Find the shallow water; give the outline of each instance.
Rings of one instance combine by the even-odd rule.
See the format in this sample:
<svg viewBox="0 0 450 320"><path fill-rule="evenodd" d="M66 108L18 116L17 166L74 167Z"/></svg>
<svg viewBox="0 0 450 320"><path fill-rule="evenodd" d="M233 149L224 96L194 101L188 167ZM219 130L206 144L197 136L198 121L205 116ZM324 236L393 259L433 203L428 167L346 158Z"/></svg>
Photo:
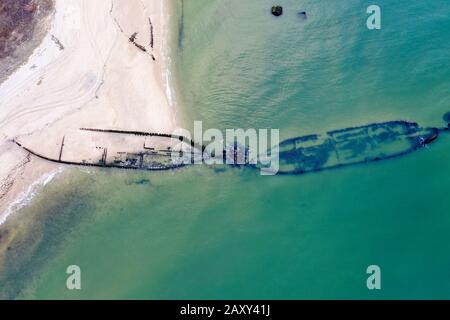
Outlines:
<svg viewBox="0 0 450 320"><path fill-rule="evenodd" d="M3 297L34 298L213 298L449 298L450 286L448 249L450 222L446 201L450 183L450 136L444 133L434 144L409 156L386 161L301 176L263 177L253 170L229 168L222 172L200 166L168 172L139 172L94 170L90 173L73 169L49 184L29 208L23 210L6 226L12 230L27 229L10 250L2 268L0 279ZM377 1L382 8L382 31L369 31L365 26L368 1L283 1L285 15L279 18L270 16L271 1L203 0L185 1L182 14L180 1L174 1L179 21L173 26L172 55L178 103L183 106L180 116L188 129L195 120L203 120L205 128L280 128L281 139L388 120L412 120L426 126L442 126L442 115L449 110L450 63L449 59L450 5L444 0L429 2ZM366 289L366 267L372 264L380 265L382 273L382 290L374 292ZM66 290L66 267L73 264L80 265L82 272L82 291ZM308 20L299 20L296 12L307 10Z"/></svg>

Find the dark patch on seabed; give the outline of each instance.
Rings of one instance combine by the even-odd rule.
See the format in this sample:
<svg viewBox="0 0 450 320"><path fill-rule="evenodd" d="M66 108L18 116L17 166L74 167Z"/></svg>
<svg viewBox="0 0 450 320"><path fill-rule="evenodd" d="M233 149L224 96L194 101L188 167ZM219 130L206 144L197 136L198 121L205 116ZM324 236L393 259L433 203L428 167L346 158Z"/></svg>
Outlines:
<svg viewBox="0 0 450 320"><path fill-rule="evenodd" d="M145 185L149 185L147 186L151 185L151 181L150 180L146 178L143 178L141 179L129 181L127 181L126 185L136 185L140 186Z"/></svg>
<svg viewBox="0 0 450 320"><path fill-rule="evenodd" d="M44 37L49 25L49 18L53 12L54 8L54 0L0 0L0 83L4 81L10 74L26 61L36 47L37 47Z"/></svg>

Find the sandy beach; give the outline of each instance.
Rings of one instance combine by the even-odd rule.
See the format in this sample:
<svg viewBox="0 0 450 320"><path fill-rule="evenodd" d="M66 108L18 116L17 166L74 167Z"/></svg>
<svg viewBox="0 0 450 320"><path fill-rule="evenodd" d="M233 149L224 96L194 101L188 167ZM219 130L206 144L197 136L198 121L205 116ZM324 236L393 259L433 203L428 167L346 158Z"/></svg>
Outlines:
<svg viewBox="0 0 450 320"><path fill-rule="evenodd" d="M0 223L10 214L20 207L39 186L48 182L51 177L65 167L32 156L12 142L17 139L28 142L27 146L43 153L52 152L54 137L62 137L68 132L77 130L82 127L90 127L171 133L176 127L175 109L170 104L166 95L164 71L165 67L165 29L167 25L167 9L161 0L128 1L124 0L56 0L54 17L48 34L27 62L9 77L0 87L0 157L2 165L0 169Z"/></svg>

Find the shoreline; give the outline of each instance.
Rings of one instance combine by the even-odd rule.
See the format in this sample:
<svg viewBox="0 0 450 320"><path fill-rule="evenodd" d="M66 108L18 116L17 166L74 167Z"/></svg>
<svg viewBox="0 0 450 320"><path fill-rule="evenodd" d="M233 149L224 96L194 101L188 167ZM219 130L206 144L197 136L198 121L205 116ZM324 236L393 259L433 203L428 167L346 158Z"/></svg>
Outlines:
<svg viewBox="0 0 450 320"><path fill-rule="evenodd" d="M28 203L34 195L56 175L64 170L63 166L48 162L29 155L10 141L18 137L29 139L34 145L46 149L45 142L64 135L67 130L75 130L80 127L93 125L114 129L151 130L170 133L176 128L176 112L173 100L169 95L173 90L169 81L171 77L169 51L169 5L162 0L157 1L147 0L131 4L125 0L99 1L57 0L51 26L42 42L34 51L26 63L13 73L0 87L0 158L4 164L0 171L0 227L9 216ZM154 44L152 49L147 37L149 17L153 26ZM137 40L148 52L139 51L128 38L137 32ZM150 58L153 54L156 60Z"/></svg>
<svg viewBox="0 0 450 320"><path fill-rule="evenodd" d="M54 10L54 0L43 0L38 3L29 3L28 0L4 0L0 6L0 28L2 32L0 36L0 85L19 68L26 63L36 48L42 42L48 31L53 18Z"/></svg>

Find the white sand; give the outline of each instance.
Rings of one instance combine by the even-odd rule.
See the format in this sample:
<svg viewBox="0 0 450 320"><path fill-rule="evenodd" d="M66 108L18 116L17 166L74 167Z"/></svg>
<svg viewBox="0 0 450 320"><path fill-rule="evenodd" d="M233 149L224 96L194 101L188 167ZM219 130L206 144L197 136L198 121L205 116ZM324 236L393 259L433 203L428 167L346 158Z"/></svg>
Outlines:
<svg viewBox="0 0 450 320"><path fill-rule="evenodd" d="M57 165L32 157L10 141L13 139L26 139L34 144L26 146L45 154L47 137L61 137L67 131L85 127L109 128L170 133L176 128L175 110L169 104L165 92L163 77L163 34L167 19L162 0L56 0L56 11L51 30L29 61L0 86L0 160L2 164L0 171L0 221L17 206L17 199L27 198L26 194L35 181L45 181L49 174L58 169ZM128 40L134 32L138 32L136 42L147 49L147 53L143 52ZM154 49L150 49L150 35L149 16L154 28ZM65 49L59 48L58 40ZM151 54L155 56L157 61L153 61Z"/></svg>

